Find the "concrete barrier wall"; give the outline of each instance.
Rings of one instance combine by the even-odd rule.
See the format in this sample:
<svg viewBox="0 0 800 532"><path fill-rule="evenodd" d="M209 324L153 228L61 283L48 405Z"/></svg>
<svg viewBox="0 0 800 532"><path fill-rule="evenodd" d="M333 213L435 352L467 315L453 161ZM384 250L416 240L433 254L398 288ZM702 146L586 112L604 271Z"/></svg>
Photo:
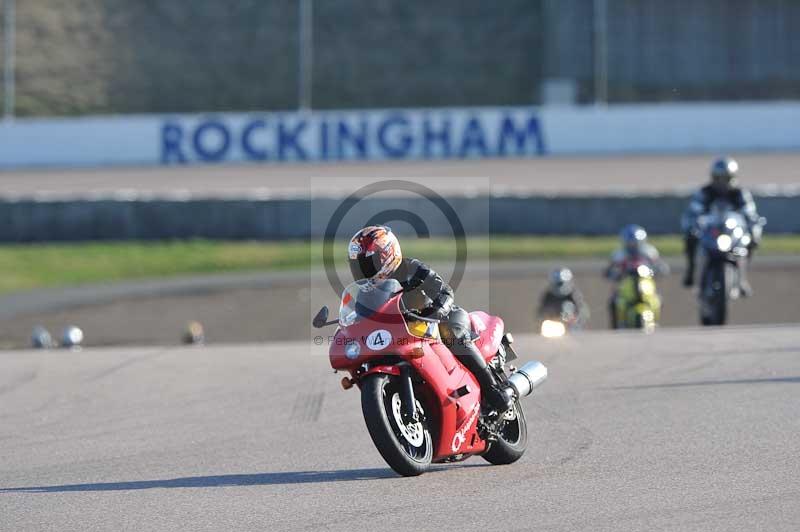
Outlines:
<svg viewBox="0 0 800 532"><path fill-rule="evenodd" d="M204 115L150 115L56 119L24 119L0 123L0 168L43 166L158 165L213 164L223 162L274 163L312 161L467 159L595 154L718 152L753 150L800 150L800 102L728 103L620 105L605 107L516 107L401 109L274 113L228 113Z"/></svg>
<svg viewBox="0 0 800 532"><path fill-rule="evenodd" d="M144 240L199 238L222 239L266 239L273 240L322 238L334 213L341 203L340 199L298 199L273 200L162 200L32 201L0 201L0 242L26 242L135 239ZM687 202L687 197L664 195L632 197L499 197L447 198L467 235L510 234L579 234L594 235L615 234L624 223L640 223L654 235L680 232L679 218ZM454 234L451 224L437 207L425 198L367 198L356 204L334 229L339 237L347 236L371 219L391 223L400 234L420 233L409 221L397 221L396 209L414 213L424 225L424 231L433 236ZM800 233L800 196L765 196L756 198L761 213L768 218L767 232L775 233ZM380 218L381 213L388 213L388 218Z"/></svg>

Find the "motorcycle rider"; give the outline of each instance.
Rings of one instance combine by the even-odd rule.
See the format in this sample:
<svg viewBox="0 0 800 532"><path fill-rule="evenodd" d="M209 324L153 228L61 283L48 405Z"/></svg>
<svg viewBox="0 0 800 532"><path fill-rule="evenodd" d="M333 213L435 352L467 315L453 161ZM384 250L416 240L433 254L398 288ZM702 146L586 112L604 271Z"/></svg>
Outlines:
<svg viewBox="0 0 800 532"><path fill-rule="evenodd" d="M588 321L590 314L589 309L581 292L575 285L572 271L565 267L555 268L550 274L549 279L549 284L547 289L542 297L537 314L539 319L545 319L549 316L560 316L565 302L571 302L574 306L576 310L576 325L580 326L584 324Z"/></svg>
<svg viewBox="0 0 800 532"><path fill-rule="evenodd" d="M471 323L468 313L454 304L454 294L452 288L431 268L417 259L403 258L398 239L388 226L367 226L357 232L350 241L348 249L349 265L355 280L368 279L376 281L391 279L397 280L404 290L403 300L407 308L418 309L420 316L440 320L439 329L442 340L479 382L487 406L501 414L511 408L514 402L511 388L498 383L472 338Z"/></svg>
<svg viewBox="0 0 800 532"><path fill-rule="evenodd" d="M737 181L737 176L739 169L738 162L731 158L725 157L716 160L712 165L710 174L711 182L703 187L692 196L689 205L682 218L682 228L684 232L685 250L687 261L687 266L683 282L684 286L689 287L694 285L696 252L699 241L695 226L698 216L709 212L713 203L721 200L727 203L744 217L748 224L752 242L748 246L748 265L752 258L753 254L761 239L763 228L763 221L759 216L751 193L746 189L739 187ZM740 270L740 288L743 295L748 296L753 292L747 277L745 264L742 262Z"/></svg>
<svg viewBox="0 0 800 532"><path fill-rule="evenodd" d="M643 263L650 267L656 275L668 275L669 267L660 257L658 250L649 242L646 230L641 226L633 224L624 226L620 233L621 248L612 253L611 261L605 272L605 277L612 281L617 282L621 280L628 269L631 265ZM616 312L617 291L615 288L609 302L609 311L612 329L617 329Z"/></svg>

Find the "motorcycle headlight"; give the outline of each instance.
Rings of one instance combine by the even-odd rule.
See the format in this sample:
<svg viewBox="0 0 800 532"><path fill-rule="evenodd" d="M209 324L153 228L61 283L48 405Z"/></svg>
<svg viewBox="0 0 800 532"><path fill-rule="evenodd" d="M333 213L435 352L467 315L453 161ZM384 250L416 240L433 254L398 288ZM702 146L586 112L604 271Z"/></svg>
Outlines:
<svg viewBox="0 0 800 532"><path fill-rule="evenodd" d="M653 277L653 272L650 267L644 264L639 264L641 265L637 266L636 271L639 276L643 278L649 278Z"/></svg>
<svg viewBox="0 0 800 532"><path fill-rule="evenodd" d="M648 296L655 294L655 287L654 283L648 280L642 280L639 284L639 290L643 295Z"/></svg>
<svg viewBox="0 0 800 532"><path fill-rule="evenodd" d="M339 320L339 324L343 327L347 327L355 323L358 317L355 311L350 312L345 314L340 314Z"/></svg>
<svg viewBox="0 0 800 532"><path fill-rule="evenodd" d="M720 251L726 252L730 250L732 246L732 238L726 234L722 234L717 237L716 243L717 241L717 246Z"/></svg>
<svg viewBox="0 0 800 532"><path fill-rule="evenodd" d="M541 335L546 338L556 338L564 336L566 331L565 325L562 322L549 320L544 320L541 325Z"/></svg>
<svg viewBox="0 0 800 532"><path fill-rule="evenodd" d="M360 354L361 349L359 343L353 342L354 343L347 344L345 348L345 356L349 359L353 359L357 358Z"/></svg>

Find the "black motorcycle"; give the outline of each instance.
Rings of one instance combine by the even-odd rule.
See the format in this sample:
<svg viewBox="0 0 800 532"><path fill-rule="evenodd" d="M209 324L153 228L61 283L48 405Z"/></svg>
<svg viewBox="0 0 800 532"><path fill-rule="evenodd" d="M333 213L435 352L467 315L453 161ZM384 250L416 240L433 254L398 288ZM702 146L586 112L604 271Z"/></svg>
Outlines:
<svg viewBox="0 0 800 532"><path fill-rule="evenodd" d="M738 212L719 208L710 214L698 216L697 225L701 248L704 258L699 290L700 320L703 325L724 325L727 319L729 300L737 300L741 295L740 272L749 254L749 246L753 240L745 218Z"/></svg>

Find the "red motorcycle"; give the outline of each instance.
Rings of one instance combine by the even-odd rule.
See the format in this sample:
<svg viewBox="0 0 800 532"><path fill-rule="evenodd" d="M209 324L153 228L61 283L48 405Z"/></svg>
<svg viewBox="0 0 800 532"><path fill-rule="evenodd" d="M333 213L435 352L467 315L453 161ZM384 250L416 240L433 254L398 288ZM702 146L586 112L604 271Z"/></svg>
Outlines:
<svg viewBox="0 0 800 532"><path fill-rule="evenodd" d="M513 407L503 414L481 408L481 390L478 382L442 342L438 330L438 321L420 316L415 309L407 309L402 300L403 289L395 279L376 282L362 280L351 284L343 292L338 320L328 321L328 308L323 307L312 322L316 328L339 323L328 354L333 369L349 372L350 376L341 379L344 390L357 385L361 391L362 412L370 435L379 452L391 468L402 476L416 476L426 471L431 463L452 462L479 455L492 464L511 464L523 455L527 445L527 424L519 399L528 395L547 378L547 368L539 362L529 362L517 370L505 364L517 358L510 333L505 333L503 320L480 311L470 313L474 340L500 382L509 384L516 400Z"/></svg>

